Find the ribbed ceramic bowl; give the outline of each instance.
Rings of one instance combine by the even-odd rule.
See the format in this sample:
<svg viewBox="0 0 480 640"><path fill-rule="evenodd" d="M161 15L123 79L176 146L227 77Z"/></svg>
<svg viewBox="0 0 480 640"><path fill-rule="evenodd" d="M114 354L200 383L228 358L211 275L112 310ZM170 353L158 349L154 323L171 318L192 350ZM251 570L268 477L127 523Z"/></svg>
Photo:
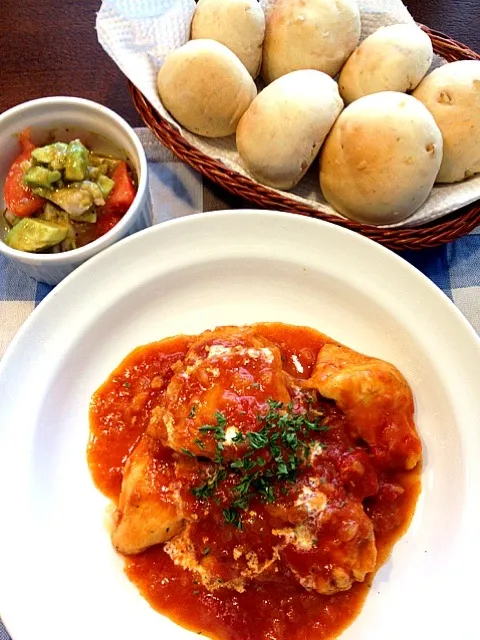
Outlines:
<svg viewBox="0 0 480 640"><path fill-rule="evenodd" d="M72 97L49 97L26 102L14 107L0 115L0 201L0 205L4 210L3 185L11 164L20 151L17 135L26 128L30 127L32 140L37 144L43 144L54 139L65 141L78 137L97 152L113 153L117 150L128 159L138 178L138 189L134 202L123 218L108 232L96 240L80 248L57 254L27 253L8 247L0 236L0 253L28 275L40 281L55 285L81 264L115 242L150 225L152 217L148 188L148 173L146 156L138 136L126 121L108 108L89 100Z"/></svg>

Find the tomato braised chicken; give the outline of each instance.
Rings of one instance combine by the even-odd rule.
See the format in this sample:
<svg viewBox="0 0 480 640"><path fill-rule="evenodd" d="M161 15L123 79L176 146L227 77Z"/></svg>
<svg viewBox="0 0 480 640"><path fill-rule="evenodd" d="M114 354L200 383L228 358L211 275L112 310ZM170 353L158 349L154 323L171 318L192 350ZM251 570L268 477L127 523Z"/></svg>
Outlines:
<svg viewBox="0 0 480 640"><path fill-rule="evenodd" d="M112 544L126 559L126 572L153 606L181 624L212 637L232 640L299 639L323 640L336 636L359 612L374 573L409 524L419 489L421 445L415 428L413 398L407 382L393 365L360 354L311 329L270 322L244 327L221 327L197 336L180 336L134 350L98 391L92 400L89 463L96 485L116 503L112 531Z"/></svg>

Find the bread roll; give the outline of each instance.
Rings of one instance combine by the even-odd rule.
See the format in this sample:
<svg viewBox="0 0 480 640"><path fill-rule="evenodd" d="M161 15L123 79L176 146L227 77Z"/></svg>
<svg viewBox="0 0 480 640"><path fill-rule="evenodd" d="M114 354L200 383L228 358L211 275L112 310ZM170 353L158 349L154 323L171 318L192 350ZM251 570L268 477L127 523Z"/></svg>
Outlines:
<svg viewBox="0 0 480 640"><path fill-rule="evenodd" d="M238 151L245 167L257 181L269 186L281 189L290 189L300 180L314 160L327 134L343 107L336 82L327 75L315 70L299 70L283 76L266 87L256 98L240 120L236 138Z"/></svg>
<svg viewBox="0 0 480 640"><path fill-rule="evenodd" d="M278 0L267 18L261 76L268 83L292 71L302 69L316 69L334 77L357 45L360 37L360 16L356 0Z"/></svg>
<svg viewBox="0 0 480 640"><path fill-rule="evenodd" d="M397 24L380 28L364 40L347 61L342 70L339 79L340 92L345 102L350 103L363 96L382 91L393 91L406 92L415 88L426 74L431 66L433 55L432 43L428 35L414 24Z"/></svg>
<svg viewBox="0 0 480 640"><path fill-rule="evenodd" d="M364 223L376 225L397 223L409 217L424 203L430 193L442 160L442 137L440 131L428 110L412 96L397 92L382 92L360 98L346 108L336 122L324 145L320 161L320 183L324 197L336 210L347 217Z"/></svg>
<svg viewBox="0 0 480 640"><path fill-rule="evenodd" d="M263 10L257 0L200 0L197 4L191 27L191 39L213 39L223 44L236 54L253 78L257 76L260 69L262 57L262 48L265 32L265 16Z"/></svg>
<svg viewBox="0 0 480 640"><path fill-rule="evenodd" d="M199 39L187 43L168 55L158 74L157 83L158 92L164 106L180 124L193 133L213 138L230 135L235 132L238 122L256 95L257 91L253 79L235 54L223 45L213 40Z"/></svg>
<svg viewBox="0 0 480 640"><path fill-rule="evenodd" d="M444 142L443 160L436 182L451 183L460 181L480 172L480 61L466 60L447 64L435 70L423 80L413 94L419 100L429 109L441 131Z"/></svg>

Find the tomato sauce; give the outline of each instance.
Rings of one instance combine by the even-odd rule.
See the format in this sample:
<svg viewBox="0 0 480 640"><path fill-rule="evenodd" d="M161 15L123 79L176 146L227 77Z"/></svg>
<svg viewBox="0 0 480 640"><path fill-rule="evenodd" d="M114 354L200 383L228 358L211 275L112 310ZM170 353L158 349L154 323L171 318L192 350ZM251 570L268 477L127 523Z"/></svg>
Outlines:
<svg viewBox="0 0 480 640"><path fill-rule="evenodd" d="M359 614L370 587L373 574L369 574L363 583L355 582L350 590L326 596L305 589L286 572L281 572L271 581L251 581L243 593L222 588L210 592L196 580L195 574L176 565L160 544L138 555L125 558L125 571L152 607L181 625L198 633L222 640L323 640L337 637ZM193 338L180 336L138 348L126 358L93 396L90 415L91 434L88 450L88 460L93 479L100 490L115 502L118 498L125 461L148 425L152 409L162 402L168 384L173 375L172 366L184 358ZM420 464L412 471L387 471L382 464L375 472L375 480L366 473L361 483L352 483L352 492L356 492L373 524L378 555L377 567L386 561L394 543L405 531L409 525L420 489ZM313 329L271 323L256 325L257 332L281 348L283 369L296 378L306 379L311 376L318 352L325 343L333 341ZM322 435L327 445L327 459L341 468L340 460L351 460L345 474L350 473L352 456L361 461L367 455L364 450L353 447L341 428L344 416L333 404L326 402L325 407L330 421L338 427ZM202 532L209 547L227 553L234 542L230 538L237 534L208 527L208 519ZM256 522L251 530L257 535L259 548L266 535L262 528L262 521L270 516L259 507Z"/></svg>
<svg viewBox="0 0 480 640"><path fill-rule="evenodd" d="M88 461L93 480L102 493L113 500L117 499L120 492L123 468L129 455L148 424L151 410L161 402L173 373L171 366L183 357L187 349L188 341L186 337L178 337L135 349L118 367L94 396L90 410L91 434L88 451Z"/></svg>

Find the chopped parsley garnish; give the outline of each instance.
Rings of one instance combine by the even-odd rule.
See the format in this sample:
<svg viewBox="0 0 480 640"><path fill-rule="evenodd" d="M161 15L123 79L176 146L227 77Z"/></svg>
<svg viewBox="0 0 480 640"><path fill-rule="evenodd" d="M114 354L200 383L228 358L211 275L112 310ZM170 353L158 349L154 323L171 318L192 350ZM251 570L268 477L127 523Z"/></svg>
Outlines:
<svg viewBox="0 0 480 640"><path fill-rule="evenodd" d="M181 451L184 455L191 457L195 457L195 454L193 452L186 448L182 448Z"/></svg>
<svg viewBox="0 0 480 640"><path fill-rule="evenodd" d="M229 508L223 510L223 516L226 523L231 525L241 530L242 528L242 524L241 520L240 515L237 510Z"/></svg>
<svg viewBox="0 0 480 640"><path fill-rule="evenodd" d="M199 428L200 433L205 433L212 432L213 437L220 442L225 440L225 432L223 427L210 425L206 425Z"/></svg>
<svg viewBox="0 0 480 640"><path fill-rule="evenodd" d="M217 426L220 428L225 429L226 425L227 425L227 421L225 417L222 413L218 412L216 412L215 415L216 421L217 419Z"/></svg>
<svg viewBox="0 0 480 640"><path fill-rule="evenodd" d="M205 484L200 486L201 487L196 487L191 490L192 494L198 499L206 499L213 496L219 484L226 478L227 474L226 470L222 467L219 467L216 471L212 478L209 478Z"/></svg>
<svg viewBox="0 0 480 640"><path fill-rule="evenodd" d="M195 417L197 409L197 406L194 404L193 404L190 411L188 415L188 419L189 418L193 419Z"/></svg>
<svg viewBox="0 0 480 640"><path fill-rule="evenodd" d="M219 486L226 478L229 472L234 473L239 477L238 481L233 487L233 498L227 508L222 510L225 522L242 530L241 512L247 509L251 500L256 497L266 503L275 502L277 485L281 482L280 493L285 495L289 492L284 483L294 483L298 473L309 457L311 446L317 440L312 440L312 436L330 428L322 422L323 414L315 412L316 417L311 420L311 413L294 412L292 403L286 404L273 400L268 400L268 410L266 414L256 416L261 429L243 434L239 432L230 440L234 443L243 443L245 452L233 461L225 461L223 456L227 421L224 415L218 412L215 415L217 425L205 425L199 428L200 433L211 433L216 442L214 461L217 465L215 473L202 485L194 487L191 491L198 500L205 500L212 497L218 505L223 501L215 495ZM197 444L202 441L196 440Z"/></svg>
<svg viewBox="0 0 480 640"><path fill-rule="evenodd" d="M246 434L250 444L253 449L260 449L265 447L268 445L269 441L266 433L258 432L250 432Z"/></svg>

